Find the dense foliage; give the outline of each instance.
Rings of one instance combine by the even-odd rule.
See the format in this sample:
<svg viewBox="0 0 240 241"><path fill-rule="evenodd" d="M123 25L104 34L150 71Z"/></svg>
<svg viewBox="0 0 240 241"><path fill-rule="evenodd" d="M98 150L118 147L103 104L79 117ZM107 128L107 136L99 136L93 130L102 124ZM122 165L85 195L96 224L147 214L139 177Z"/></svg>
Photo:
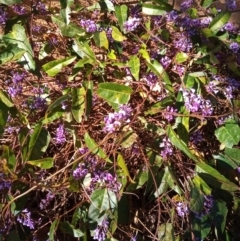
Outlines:
<svg viewBox="0 0 240 241"><path fill-rule="evenodd" d="M177 11L167 0L137 1L103 0L93 2L66 0L42 2L38 0L0 0L0 132L1 156L0 189L1 195L0 240L37 240L42 241L51 240L125 240L139 241L144 240L230 240L240 240L239 224L240 212L239 178L240 172L240 129L239 125L240 95L240 28L237 23L229 22L232 13L237 6L235 1L226 0L226 10L220 10L212 7L213 0L194 1L190 0L183 1Z"/></svg>

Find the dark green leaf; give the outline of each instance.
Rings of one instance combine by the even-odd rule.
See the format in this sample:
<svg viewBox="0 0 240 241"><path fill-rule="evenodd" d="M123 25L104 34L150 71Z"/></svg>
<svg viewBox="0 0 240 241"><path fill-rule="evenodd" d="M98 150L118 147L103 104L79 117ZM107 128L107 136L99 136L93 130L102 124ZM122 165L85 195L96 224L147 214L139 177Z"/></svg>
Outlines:
<svg viewBox="0 0 240 241"><path fill-rule="evenodd" d="M163 223L165 224L161 224L158 229L158 239L162 241L175 241L174 230L172 223Z"/></svg>
<svg viewBox="0 0 240 241"><path fill-rule="evenodd" d="M108 162L112 162L107 156L104 152L98 145L90 136L87 131L84 136L84 140L86 145L92 153L97 155Z"/></svg>
<svg viewBox="0 0 240 241"><path fill-rule="evenodd" d="M170 8L169 9L169 5L164 5L160 6L149 4L142 4L142 11L143 13L151 16L154 15L165 15Z"/></svg>
<svg viewBox="0 0 240 241"><path fill-rule="evenodd" d="M220 30L223 25L227 23L231 15L231 13L227 11L224 11L222 12L215 17L209 25L209 27L212 31L216 33L217 32Z"/></svg>
<svg viewBox="0 0 240 241"><path fill-rule="evenodd" d="M228 121L230 122L225 122L225 126L223 126L219 128L215 131L215 135L217 138L221 143L223 147L227 147L231 148L233 145L237 145L239 143L240 139L240 130L239 126L236 122L232 121Z"/></svg>
<svg viewBox="0 0 240 241"><path fill-rule="evenodd" d="M73 88L72 91L72 101L71 110L74 118L79 124L82 120L82 116L84 115L85 103L85 98L86 92L84 87L80 88Z"/></svg>
<svg viewBox="0 0 240 241"><path fill-rule="evenodd" d="M72 63L76 58L75 56L71 56L73 57L69 57L61 59L51 61L47 63L42 66L43 70L50 76L54 76L58 74L62 69L64 67Z"/></svg>
<svg viewBox="0 0 240 241"><path fill-rule="evenodd" d="M109 211L113 212L116 207L117 209L117 198L115 193L110 190L106 188L102 189L94 190L90 197L91 201L91 204L89 208L88 217L92 220L98 222L101 214L105 211Z"/></svg>
<svg viewBox="0 0 240 241"><path fill-rule="evenodd" d="M117 104L127 104L130 98L131 92L132 94L132 90L130 87L120 84L114 83L110 83L110 82L108 83L100 83L98 86L97 93L99 96L100 97L107 101L110 104L114 103Z"/></svg>
<svg viewBox="0 0 240 241"><path fill-rule="evenodd" d="M19 46L17 47L26 51L23 55L19 60L23 65L25 69L34 71L36 68L34 58L33 60L34 54L32 48L30 44L26 35L25 30L22 25L16 24L14 26L13 24L12 32L9 33L3 36L3 41L9 44L13 44Z"/></svg>
<svg viewBox="0 0 240 241"><path fill-rule="evenodd" d="M49 234L49 241L54 241L55 239L54 240L55 233L58 227L59 222L60 220L59 219L55 219L52 223L50 227Z"/></svg>
<svg viewBox="0 0 240 241"><path fill-rule="evenodd" d="M79 229L73 228L75 227L68 222L69 221L65 221L60 224L60 228L63 233L69 234L76 238L78 238L84 236L84 233Z"/></svg>
<svg viewBox="0 0 240 241"><path fill-rule="evenodd" d="M129 61L128 62L128 63L131 73L136 80L138 81L139 79L140 66L140 62L139 58L135 55L133 56L131 56Z"/></svg>
<svg viewBox="0 0 240 241"><path fill-rule="evenodd" d="M2 65L6 63L15 61L20 59L26 51L27 50L22 49L18 47L16 46L18 45L12 45L10 44L9 46L0 53L0 65Z"/></svg>
<svg viewBox="0 0 240 241"><path fill-rule="evenodd" d="M0 100L8 107L12 107L15 105L13 103L5 93L5 91L4 93L1 89L0 91Z"/></svg>
<svg viewBox="0 0 240 241"><path fill-rule="evenodd" d="M121 5L117 5L115 6L115 10L116 16L118 20L118 24L119 24L121 30L123 31L123 25L127 20L128 15L127 13L128 9L127 5L123 4Z"/></svg>
<svg viewBox="0 0 240 241"><path fill-rule="evenodd" d="M240 149L234 148L225 148L225 154L226 154L228 158L230 158L235 161L238 166L240 166Z"/></svg>
<svg viewBox="0 0 240 241"><path fill-rule="evenodd" d="M23 1L21 0L0 0L0 4L4 4L9 5L20 3Z"/></svg>
<svg viewBox="0 0 240 241"><path fill-rule="evenodd" d="M201 6L205 8L208 8L210 5L211 7L211 5L213 1L214 0L202 0L201 2Z"/></svg>
<svg viewBox="0 0 240 241"><path fill-rule="evenodd" d="M8 117L8 113L9 109L0 99L0 137L4 132L5 126L7 122Z"/></svg>
<svg viewBox="0 0 240 241"><path fill-rule="evenodd" d="M108 50L109 46L109 44L107 36L105 31L100 31L102 32L98 32L94 33L94 40L97 46L99 47L103 47Z"/></svg>
<svg viewBox="0 0 240 241"><path fill-rule="evenodd" d="M42 169L48 169L52 168L54 163L54 159L50 157L46 157L48 158L45 158L37 160L31 160L26 162L31 165L40 167Z"/></svg>
<svg viewBox="0 0 240 241"><path fill-rule="evenodd" d="M204 201L205 201L203 193L195 186L194 185L191 189L190 196L190 210L196 213L200 213L203 209L204 205Z"/></svg>
<svg viewBox="0 0 240 241"><path fill-rule="evenodd" d="M169 138L172 144L177 148L182 151L190 158L196 162L197 162L201 161L193 154L192 153L184 142L180 139L179 138L170 125L169 125L167 129L167 135Z"/></svg>
<svg viewBox="0 0 240 241"><path fill-rule="evenodd" d="M15 169L17 162L15 155L12 149L11 149L7 146L5 145L0 146L2 147L2 154L1 158L6 160L7 161L7 165L8 167L11 171L15 171Z"/></svg>
<svg viewBox="0 0 240 241"><path fill-rule="evenodd" d="M198 174L207 184L216 188L222 189L227 191L232 192L239 190L239 187L235 184L230 181L218 172L217 170L210 166L205 163L197 163L196 166L195 170Z"/></svg>

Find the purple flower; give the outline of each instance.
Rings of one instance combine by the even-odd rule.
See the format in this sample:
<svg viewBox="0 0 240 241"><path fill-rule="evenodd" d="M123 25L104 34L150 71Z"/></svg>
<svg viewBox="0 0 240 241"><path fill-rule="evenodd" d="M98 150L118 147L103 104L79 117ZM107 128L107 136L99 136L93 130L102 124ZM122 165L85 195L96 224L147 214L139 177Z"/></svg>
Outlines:
<svg viewBox="0 0 240 241"><path fill-rule="evenodd" d="M47 207L48 205L49 207L50 202L54 199L55 195L55 194L50 191L49 190L45 198L46 199L42 199L39 205L39 206L41 210L45 210Z"/></svg>
<svg viewBox="0 0 240 241"><path fill-rule="evenodd" d="M4 8L0 8L0 25L2 25L6 24L7 18L8 20L8 15Z"/></svg>
<svg viewBox="0 0 240 241"><path fill-rule="evenodd" d="M170 12L166 14L166 18L168 22L174 21L177 20L178 16L178 12L175 10L174 10L170 11Z"/></svg>
<svg viewBox="0 0 240 241"><path fill-rule="evenodd" d="M171 59L167 56L163 56L165 57L162 57L160 61L164 68L167 68L170 63L171 63Z"/></svg>
<svg viewBox="0 0 240 241"><path fill-rule="evenodd" d="M187 216L188 212L189 214L189 209L186 203L182 202L178 202L177 205L177 209L176 207L177 212L180 217L184 217Z"/></svg>
<svg viewBox="0 0 240 241"><path fill-rule="evenodd" d="M186 0L182 2L180 6L180 10L183 11L185 11L191 7L193 3L193 0Z"/></svg>
<svg viewBox="0 0 240 241"><path fill-rule="evenodd" d="M240 167L239 167L236 169L239 174L240 174Z"/></svg>
<svg viewBox="0 0 240 241"><path fill-rule="evenodd" d="M16 86L12 86L8 87L8 93L12 98L13 96L13 98L22 93L22 86L20 85L14 85Z"/></svg>
<svg viewBox="0 0 240 241"><path fill-rule="evenodd" d="M26 13L26 10L24 6L20 5L15 5L14 4L13 9L17 14L22 15Z"/></svg>
<svg viewBox="0 0 240 241"><path fill-rule="evenodd" d="M25 226L30 227L28 228L33 229L35 228L35 224L33 219L31 219L31 213L27 210L29 209L24 209L21 213L19 216L18 214L17 221L20 223Z"/></svg>
<svg viewBox="0 0 240 241"><path fill-rule="evenodd" d="M127 123L131 121L128 119L131 115L132 110L130 106L128 105L120 105L119 111L118 112L110 113L104 118L105 126L103 130L105 132L109 132L111 133L119 129L123 123Z"/></svg>
<svg viewBox="0 0 240 241"><path fill-rule="evenodd" d="M56 131L56 137L54 138L57 144L64 144L66 142L66 138L64 126L63 124L60 124Z"/></svg>
<svg viewBox="0 0 240 241"><path fill-rule="evenodd" d="M178 65L174 65L172 69L173 71L177 73L181 76L185 73L186 68L184 66Z"/></svg>
<svg viewBox="0 0 240 241"><path fill-rule="evenodd" d="M73 178L77 180L78 180L85 177L88 172L88 168L87 170L86 165L85 163L80 163L77 168L73 171Z"/></svg>
<svg viewBox="0 0 240 241"><path fill-rule="evenodd" d="M212 114L213 110L210 100L206 100L201 97L200 95L196 94L194 89L190 89L189 91L183 91L183 96L185 104L186 109L190 112L194 113L199 112L201 111L203 116L208 116Z"/></svg>
<svg viewBox="0 0 240 241"><path fill-rule="evenodd" d="M187 36L183 34L178 34L177 37L178 35L177 39L174 40L173 43L175 47L176 48L184 52L189 52L193 46L191 41L188 36Z"/></svg>
<svg viewBox="0 0 240 241"><path fill-rule="evenodd" d="M205 194L204 196L204 200L205 198L203 210L201 212L197 213L193 212L195 213L195 218L196 216L199 220L200 219L204 216L208 214L210 214L211 210L212 209L214 204L214 200L212 196L210 195L206 196Z"/></svg>
<svg viewBox="0 0 240 241"><path fill-rule="evenodd" d="M12 184L12 182L7 180L8 179L6 175L2 173L0 173L0 191L7 191L11 188Z"/></svg>
<svg viewBox="0 0 240 241"><path fill-rule="evenodd" d="M237 30L237 26L236 26L232 23L228 22L230 23L226 23L223 27L223 29L229 32L235 32Z"/></svg>
<svg viewBox="0 0 240 241"><path fill-rule="evenodd" d="M143 80L145 80L147 84L150 88L151 89L153 89L156 84L157 84L158 80L158 78L154 73L150 72L148 74L144 76Z"/></svg>
<svg viewBox="0 0 240 241"><path fill-rule="evenodd" d="M173 120L174 118L174 117L171 113L175 113L178 111L172 107L168 106L167 107L165 111L170 113L164 113L165 112L162 113L163 117L169 121L169 122Z"/></svg>
<svg viewBox="0 0 240 241"><path fill-rule="evenodd" d="M203 141L203 138L202 134L198 131L196 132L195 132L191 135L190 140L194 145L196 145Z"/></svg>
<svg viewBox="0 0 240 241"><path fill-rule="evenodd" d="M33 5L33 8L37 10L39 13L43 15L47 13L47 10L45 4L44 4L40 1L38 1L37 5Z"/></svg>
<svg viewBox="0 0 240 241"><path fill-rule="evenodd" d="M125 25L123 25L126 32L130 32L135 30L141 23L141 19L140 18L132 17L134 18L130 18L123 24Z"/></svg>
<svg viewBox="0 0 240 241"><path fill-rule="evenodd" d="M171 143L168 138L169 137L164 137L162 141L159 146L163 149L161 151L161 155L165 160L169 155L170 157L173 153L173 147Z"/></svg>
<svg viewBox="0 0 240 241"><path fill-rule="evenodd" d="M109 223L105 218L97 227L94 231L94 235L93 239L100 241L101 241L105 240L107 231L108 231L108 227Z"/></svg>
<svg viewBox="0 0 240 241"><path fill-rule="evenodd" d="M87 32L92 33L97 31L98 29L98 28L95 22L94 21L89 19L85 20L81 19L83 20L80 20L80 24L82 28L84 28Z"/></svg>
<svg viewBox="0 0 240 241"><path fill-rule="evenodd" d="M33 110L42 108L46 107L47 101L46 103L46 99L39 96L35 96L32 98L32 102L29 106L29 108Z"/></svg>
<svg viewBox="0 0 240 241"><path fill-rule="evenodd" d="M235 0L228 0L226 1L227 7L227 8L229 11L233 11L237 9L237 5Z"/></svg>
<svg viewBox="0 0 240 241"><path fill-rule="evenodd" d="M237 54L238 50L240 49L240 45L238 43L234 42L232 43L231 43L229 47L233 52L233 53Z"/></svg>

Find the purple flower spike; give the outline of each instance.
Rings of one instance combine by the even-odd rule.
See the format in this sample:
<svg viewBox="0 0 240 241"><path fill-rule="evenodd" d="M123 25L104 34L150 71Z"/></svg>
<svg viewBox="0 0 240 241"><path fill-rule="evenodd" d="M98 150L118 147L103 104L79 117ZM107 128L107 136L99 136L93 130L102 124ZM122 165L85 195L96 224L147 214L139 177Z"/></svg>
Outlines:
<svg viewBox="0 0 240 241"><path fill-rule="evenodd" d="M141 19L140 18L132 17L134 18L129 18L124 24L124 28L126 32L130 32L135 30L141 23Z"/></svg>
<svg viewBox="0 0 240 241"><path fill-rule="evenodd" d="M228 0L226 1L227 7L227 8L229 11L233 11L237 9L237 5L235 0Z"/></svg>
<svg viewBox="0 0 240 241"><path fill-rule="evenodd" d="M61 126L60 124L56 131L56 135L55 140L57 144L64 144L66 141L66 137L65 133L64 126L62 123Z"/></svg>
<svg viewBox="0 0 240 241"><path fill-rule="evenodd" d="M173 153L173 147L171 143L167 137L164 137L161 144L159 146L164 149L161 151L161 155L163 158L167 158L167 157L172 155Z"/></svg>
<svg viewBox="0 0 240 241"><path fill-rule="evenodd" d="M105 240L107 231L108 231L108 227L109 223L106 219L104 219L101 224L100 224L96 227L98 228L94 230L94 235L93 239L96 240L101 241Z"/></svg>
<svg viewBox="0 0 240 241"><path fill-rule="evenodd" d="M176 207L177 212L180 217L185 217L189 212L189 210L187 204L183 202L178 202L177 205L177 209Z"/></svg>
<svg viewBox="0 0 240 241"><path fill-rule="evenodd" d="M31 212L28 211L28 209L24 209L20 215L18 215L17 220L20 223L25 226L29 227L30 229L34 229L35 227L34 219L33 221L31 218Z"/></svg>

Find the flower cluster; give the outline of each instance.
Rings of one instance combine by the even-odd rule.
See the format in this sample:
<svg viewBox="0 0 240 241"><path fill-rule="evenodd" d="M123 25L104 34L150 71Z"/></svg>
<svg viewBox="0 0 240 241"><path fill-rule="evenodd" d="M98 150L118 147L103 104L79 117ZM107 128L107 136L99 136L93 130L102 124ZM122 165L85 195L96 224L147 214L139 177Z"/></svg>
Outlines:
<svg viewBox="0 0 240 241"><path fill-rule="evenodd" d="M167 107L165 110L167 112L163 112L162 114L164 118L170 122L171 121L174 119L174 115L170 114L172 113L176 113L178 111L172 107L168 106Z"/></svg>
<svg viewBox="0 0 240 241"><path fill-rule="evenodd" d="M13 9L17 14L22 15L26 13L26 11L25 7L19 4L20 5L15 5L14 4Z"/></svg>
<svg viewBox="0 0 240 241"><path fill-rule="evenodd" d="M175 47L180 50L184 52L189 52L192 48L193 46L191 41L188 36L182 33L176 35L177 37L173 42Z"/></svg>
<svg viewBox="0 0 240 241"><path fill-rule="evenodd" d="M49 207L50 202L54 199L55 195L50 191L49 190L45 198L46 199L41 199L41 201L39 205L39 206L41 210L45 210L47 207L48 205Z"/></svg>
<svg viewBox="0 0 240 241"><path fill-rule="evenodd" d="M208 214L210 214L211 210L212 209L214 204L214 200L212 196L210 195L208 196L204 195L204 200L205 198L203 210L199 213L195 213L195 216L200 219L204 216Z"/></svg>
<svg viewBox="0 0 240 241"><path fill-rule="evenodd" d="M4 173L0 173L0 191L7 191L11 188L12 182L5 179L7 179L7 178L5 174Z"/></svg>
<svg viewBox="0 0 240 241"><path fill-rule="evenodd" d="M140 18L132 17L134 18L129 18L124 24L124 28L126 32L131 32L135 30L141 23L141 19Z"/></svg>
<svg viewBox="0 0 240 241"><path fill-rule="evenodd" d="M21 83L24 78L26 77L26 73L24 72L20 73L22 72L15 71L11 71L12 77L12 84L13 82L12 86L9 86L8 88L8 92L11 97L15 97L20 94L22 93L22 83ZM7 83L10 83L9 79L8 81L7 79Z"/></svg>
<svg viewBox="0 0 240 241"><path fill-rule="evenodd" d="M8 15L6 11L4 10L5 9L0 7L0 25L2 25L6 24L7 18L8 20Z"/></svg>
<svg viewBox="0 0 240 241"><path fill-rule="evenodd" d="M130 122L129 117L131 116L132 108L128 105L120 105L119 110L118 112L110 113L104 119L105 127L104 125L103 131L107 133L112 133L117 130L121 127L123 123L128 123Z"/></svg>
<svg viewBox="0 0 240 241"><path fill-rule="evenodd" d="M167 158L167 157L172 155L173 153L173 147L171 143L168 138L169 137L164 137L162 141L159 146L162 148L161 155L163 158Z"/></svg>
<svg viewBox="0 0 240 241"><path fill-rule="evenodd" d="M237 9L237 7L236 0L228 0L226 1L227 7L227 8L229 11L233 11Z"/></svg>
<svg viewBox="0 0 240 241"><path fill-rule="evenodd" d="M238 43L234 42L232 42L229 47L235 55L236 54L237 54L240 48L240 45Z"/></svg>
<svg viewBox="0 0 240 241"><path fill-rule="evenodd" d="M98 30L98 26L96 24L93 20L87 19L88 20L81 19L80 22L81 27L84 28L87 32L92 33L97 31Z"/></svg>
<svg viewBox="0 0 240 241"><path fill-rule="evenodd" d="M47 9L45 4L40 1L39 2L38 0L37 5L33 5L33 9L38 11L39 13L43 15L47 13Z"/></svg>
<svg viewBox="0 0 240 241"><path fill-rule="evenodd" d="M185 11L191 7L193 3L193 0L186 0L182 2L180 6L181 11Z"/></svg>
<svg viewBox="0 0 240 241"><path fill-rule="evenodd" d="M29 227L30 229L34 229L35 227L35 223L33 219L31 217L31 212L27 209L23 209L25 210L22 210L21 214L18 215L17 220L20 223L25 226Z"/></svg>
<svg viewBox="0 0 240 241"><path fill-rule="evenodd" d="M177 205L176 209L178 214L180 217L184 217L188 215L189 211L189 209L186 203L182 202L178 202Z"/></svg>
<svg viewBox="0 0 240 241"><path fill-rule="evenodd" d="M185 104L186 109L190 112L194 113L198 112L202 112L203 117L204 116L208 116L212 114L213 112L213 108L211 104L210 100L206 100L202 98L199 94L196 94L194 89L189 89L191 90L186 91L188 90L183 91L183 96Z"/></svg>
<svg viewBox="0 0 240 241"><path fill-rule="evenodd" d="M55 139L57 145L58 144L64 144L66 141L66 136L64 126L63 124L60 124L58 128L56 130L56 135L54 139Z"/></svg>
<svg viewBox="0 0 240 241"><path fill-rule="evenodd" d="M103 220L100 225L99 223L97 227L94 231L94 235L93 239L96 240L101 241L105 240L106 236L106 232L107 234L109 224L108 220L104 219Z"/></svg>

